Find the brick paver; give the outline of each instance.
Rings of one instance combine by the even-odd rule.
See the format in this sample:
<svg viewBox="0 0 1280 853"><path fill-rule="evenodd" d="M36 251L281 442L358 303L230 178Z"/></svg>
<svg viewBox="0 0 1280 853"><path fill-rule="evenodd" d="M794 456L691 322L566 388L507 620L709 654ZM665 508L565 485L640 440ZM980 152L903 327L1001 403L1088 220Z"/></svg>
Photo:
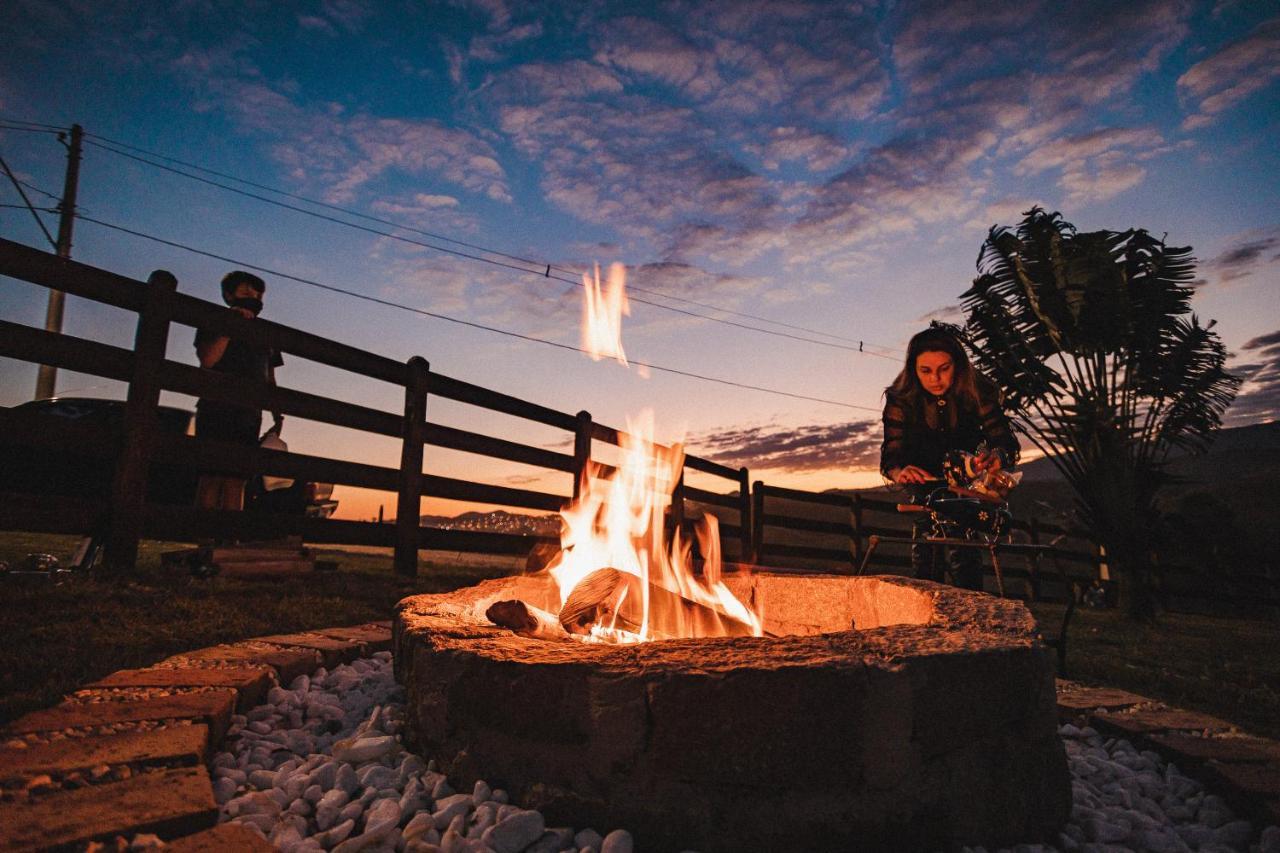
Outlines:
<svg viewBox="0 0 1280 853"><path fill-rule="evenodd" d="M5 731L14 734L57 731L62 729L93 727L117 723L175 719L196 719L208 725L211 744L219 744L227 728L236 697L235 691L215 690L204 692L142 699L91 703L63 703L54 707L30 713L11 723Z"/></svg>
<svg viewBox="0 0 1280 853"><path fill-rule="evenodd" d="M150 764L173 763L191 766L205 763L208 755L209 728L202 723L145 732L134 732L83 738L66 739L19 749L10 747L0 748L0 779L24 779L47 773L65 773L106 765L133 763Z"/></svg>
<svg viewBox="0 0 1280 853"><path fill-rule="evenodd" d="M273 684L272 669L266 666L238 666L225 668L191 667L167 667L118 671L86 686L90 688L149 687L218 687L234 689L238 692L237 710L243 712L265 701L266 694Z"/></svg>
<svg viewBox="0 0 1280 853"><path fill-rule="evenodd" d="M1280 763L1280 744L1266 739L1246 737L1197 737L1174 733L1156 734L1146 737L1150 746L1169 760L1184 768L1201 764L1207 761L1216 761L1224 763L1265 763L1269 761Z"/></svg>
<svg viewBox="0 0 1280 853"><path fill-rule="evenodd" d="M213 826L218 814L207 769L200 766L142 774L124 781L58 792L38 800L0 803L0 848L9 851L32 851L73 845L81 846L91 840L148 832L167 838L185 835Z"/></svg>
<svg viewBox="0 0 1280 853"><path fill-rule="evenodd" d="M367 645L362 641L325 636L319 633L304 632L295 634L270 636L254 638L255 641L264 642L287 647L299 647L316 651L321 655L321 662L324 667L331 669L341 664L348 663L367 654Z"/></svg>
<svg viewBox="0 0 1280 853"><path fill-rule="evenodd" d="M313 632L328 637L358 641L364 643L367 647L369 654L391 650L391 633L390 622L378 622L355 626L338 628L319 629Z"/></svg>
<svg viewBox="0 0 1280 853"><path fill-rule="evenodd" d="M169 842L164 849L165 853L272 853L276 849L260 835L247 827L234 823L224 823L215 827Z"/></svg>
<svg viewBox="0 0 1280 853"><path fill-rule="evenodd" d="M1142 736L1150 733L1187 731L1227 732L1234 728L1230 723L1204 714L1176 709L1162 709L1115 713L1095 713L1089 716L1091 724L1101 732L1126 737Z"/></svg>
<svg viewBox="0 0 1280 853"><path fill-rule="evenodd" d="M280 683L287 685L300 675L312 673L320 664L319 653L309 649L253 648L241 645L221 645L184 653L171 658L166 662L195 660L214 661L265 666L269 666L276 670Z"/></svg>

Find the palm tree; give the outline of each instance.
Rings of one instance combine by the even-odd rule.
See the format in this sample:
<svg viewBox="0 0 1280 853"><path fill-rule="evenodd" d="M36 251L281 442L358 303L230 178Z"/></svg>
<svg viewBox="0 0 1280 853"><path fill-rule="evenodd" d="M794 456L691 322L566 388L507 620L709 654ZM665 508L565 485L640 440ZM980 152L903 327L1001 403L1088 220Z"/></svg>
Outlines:
<svg viewBox="0 0 1280 853"><path fill-rule="evenodd" d="M1129 615L1149 620L1156 612L1152 552L1160 518L1155 496L1166 479L1163 468L1172 449L1205 452L1241 381L1224 370L1226 350L1210 324L1202 325L1189 308L1195 264L1190 247L1170 248L1144 230L1079 232L1070 223L1037 207L1014 229L993 226L982 247L977 264L979 275L961 298L968 322L956 331L971 350L978 366L1002 387L1014 425L1055 464L1075 492L1078 514L1108 552L1108 562L1116 569Z"/></svg>

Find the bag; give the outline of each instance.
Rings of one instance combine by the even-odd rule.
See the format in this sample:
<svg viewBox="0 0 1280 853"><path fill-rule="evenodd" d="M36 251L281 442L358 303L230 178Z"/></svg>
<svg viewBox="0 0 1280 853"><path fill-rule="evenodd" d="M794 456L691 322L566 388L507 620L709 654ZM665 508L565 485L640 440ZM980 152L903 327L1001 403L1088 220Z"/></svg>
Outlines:
<svg viewBox="0 0 1280 853"><path fill-rule="evenodd" d="M264 474L262 477L264 490L269 492L292 487L295 481L293 479L268 475ZM276 431L270 431L263 436L259 446L265 449L287 452L287 446Z"/></svg>

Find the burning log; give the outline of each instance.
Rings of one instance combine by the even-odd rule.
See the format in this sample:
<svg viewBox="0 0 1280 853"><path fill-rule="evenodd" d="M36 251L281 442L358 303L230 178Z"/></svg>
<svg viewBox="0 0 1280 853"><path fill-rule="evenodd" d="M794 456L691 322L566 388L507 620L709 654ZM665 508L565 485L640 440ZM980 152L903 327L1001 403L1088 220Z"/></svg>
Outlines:
<svg viewBox="0 0 1280 853"><path fill-rule="evenodd" d="M612 568L604 568L591 573L576 585L559 613L559 624L569 633L586 634L593 624L616 628L635 634L640 633L644 622L643 581L635 575ZM668 639L684 637L754 636L751 626L715 608L686 598L675 592L649 583L647 587L649 604L649 634L651 639Z"/></svg>
<svg viewBox="0 0 1280 853"><path fill-rule="evenodd" d="M520 600L505 600L493 603L486 611L485 615L494 625L507 628L523 636L549 640L567 638L567 633L556 616Z"/></svg>

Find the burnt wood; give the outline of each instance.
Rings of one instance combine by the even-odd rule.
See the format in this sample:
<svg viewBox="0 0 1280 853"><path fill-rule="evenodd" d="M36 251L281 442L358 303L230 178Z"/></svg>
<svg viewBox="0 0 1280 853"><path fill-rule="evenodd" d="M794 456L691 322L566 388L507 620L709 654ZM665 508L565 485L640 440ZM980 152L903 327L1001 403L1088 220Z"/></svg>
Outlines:
<svg viewBox="0 0 1280 853"><path fill-rule="evenodd" d="M494 602L487 610L485 615L494 625L507 628L520 635L542 639L559 639L568 637L568 633L563 627L556 616L517 599Z"/></svg>
<svg viewBox="0 0 1280 853"><path fill-rule="evenodd" d="M593 623L639 633L644 621L644 583L638 576L611 568L604 568L587 575L574 587L559 614L560 624L570 633L586 634ZM649 632L653 639L669 639L678 637L753 636L750 626L718 610L686 598L670 590L648 583L650 617Z"/></svg>

